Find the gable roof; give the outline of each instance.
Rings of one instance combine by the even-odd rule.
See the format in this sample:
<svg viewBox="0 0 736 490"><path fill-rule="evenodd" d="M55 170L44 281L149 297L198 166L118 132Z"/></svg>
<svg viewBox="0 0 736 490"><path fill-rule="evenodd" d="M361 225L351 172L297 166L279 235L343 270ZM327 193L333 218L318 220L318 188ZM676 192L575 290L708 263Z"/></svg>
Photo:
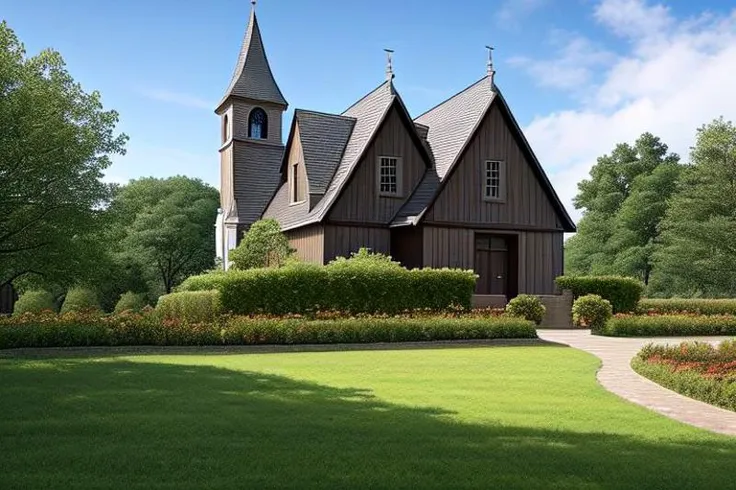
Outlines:
<svg viewBox="0 0 736 490"><path fill-rule="evenodd" d="M391 82L386 81L351 106L339 116L341 120L350 119L354 121L352 130L343 150L341 157L326 187L324 195L317 205L302 219L287 225L282 225L282 229L286 230L296 228L321 221L326 214L366 149L389 110L395 97Z"/></svg>
<svg viewBox="0 0 736 490"><path fill-rule="evenodd" d="M415 190L393 220L391 226L399 226L411 224L417 224L438 193L442 182L469 143L495 97L490 76L486 76L478 81L416 118L413 122L428 128L426 139L434 157L435 167L426 173Z"/></svg>
<svg viewBox="0 0 736 490"><path fill-rule="evenodd" d="M512 132L554 208L566 232L574 232L576 227L551 184L501 93L492 81L491 76L487 76L417 118L415 122L429 126L427 140L434 154L436 165L436 172L427 172L418 186L393 220L391 226L415 225L421 221L425 212L436 200L475 134L494 103L498 103L509 123Z"/></svg>
<svg viewBox="0 0 736 490"><path fill-rule="evenodd" d="M457 159L461 151L493 98L494 94L490 77L486 76L467 88L416 118L415 122L428 127L427 140L433 152L438 175L442 179Z"/></svg>
<svg viewBox="0 0 736 490"><path fill-rule="evenodd" d="M284 106L288 105L273 76L265 51L254 7L252 7L249 20L237 63L232 78L223 98L218 106L216 112L220 111L227 100L232 96L253 99L259 101L269 102Z"/></svg>
<svg viewBox="0 0 736 490"><path fill-rule="evenodd" d="M296 109L295 114L295 119L298 124L310 194L324 194L340 162L356 122L356 118ZM287 153L284 158L288 158Z"/></svg>

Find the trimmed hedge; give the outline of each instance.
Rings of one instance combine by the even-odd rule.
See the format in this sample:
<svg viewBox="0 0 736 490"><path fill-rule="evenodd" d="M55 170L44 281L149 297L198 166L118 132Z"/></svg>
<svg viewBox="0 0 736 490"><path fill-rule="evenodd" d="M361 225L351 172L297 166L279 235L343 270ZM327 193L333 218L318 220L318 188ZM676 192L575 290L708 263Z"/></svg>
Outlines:
<svg viewBox="0 0 736 490"><path fill-rule="evenodd" d="M684 313L691 313L703 315L736 315L736 299L711 299L695 298L691 299L683 298L659 299L645 299L639 300L638 310L642 313L669 314Z"/></svg>
<svg viewBox="0 0 736 490"><path fill-rule="evenodd" d="M323 310L335 310L348 313L396 313L418 309L441 311L455 308L470 309L477 275L472 271L445 269L420 269L408 270L393 263L380 264L376 261L344 259L325 266L310 264L295 264L280 268L256 269L210 274L187 279L180 287L179 291L191 291L216 288L220 291L223 310L237 314L274 314L305 313Z"/></svg>
<svg viewBox="0 0 736 490"><path fill-rule="evenodd" d="M154 313L101 316L89 314L70 313L63 315L24 315L16 318L0 319L0 348L143 345L247 345L260 344L353 343L481 339L518 338L536 338L536 331L532 323L519 318L503 316L484 318L455 318L451 316L425 317L379 317L345 318L330 320L312 320L305 318L278 318L222 317L214 322L194 323L162 319Z"/></svg>
<svg viewBox="0 0 736 490"><path fill-rule="evenodd" d="M632 368L641 375L663 386L689 397L727 409L736 411L736 342L727 341L716 347L709 344L696 342L684 343L677 346L645 346L632 361Z"/></svg>
<svg viewBox="0 0 736 490"><path fill-rule="evenodd" d="M127 311L135 312L139 312L146 306L145 295L141 293L134 293L130 291L122 294L115 307L113 312L117 314Z"/></svg>
<svg viewBox="0 0 736 490"><path fill-rule="evenodd" d="M76 287L67 291L64 302L61 307L60 313L79 312L87 311L89 310L100 311L101 309L96 293L89 289L80 287Z"/></svg>
<svg viewBox="0 0 736 490"><path fill-rule="evenodd" d="M21 295L14 305L13 315L21 315L27 313L40 313L44 311L56 312L56 307L53 294L49 292L41 290L35 290L33 291L29 291Z"/></svg>
<svg viewBox="0 0 736 490"><path fill-rule="evenodd" d="M222 314L222 308L220 300L220 295L218 291L215 290L211 291L187 291L168 294L160 297L156 307L156 311L162 318L169 319L174 319L192 323L213 321Z"/></svg>
<svg viewBox="0 0 736 490"><path fill-rule="evenodd" d="M736 316L724 315L699 316L695 315L655 315L649 316L627 315L617 315L608 321L604 329L596 333L608 336L628 337L683 336L703 336L736 335Z"/></svg>
<svg viewBox="0 0 736 490"><path fill-rule="evenodd" d="M610 302L614 313L634 312L644 290L644 284L637 279L618 276L561 276L555 279L557 286L561 289L566 289L571 291L575 299L590 294L598 295Z"/></svg>

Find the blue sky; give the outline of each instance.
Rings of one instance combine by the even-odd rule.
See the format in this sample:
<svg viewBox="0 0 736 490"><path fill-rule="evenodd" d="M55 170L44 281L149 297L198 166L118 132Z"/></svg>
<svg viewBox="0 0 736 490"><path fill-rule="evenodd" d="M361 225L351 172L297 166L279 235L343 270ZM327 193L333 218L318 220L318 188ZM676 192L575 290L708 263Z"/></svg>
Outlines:
<svg viewBox="0 0 736 490"><path fill-rule="evenodd" d="M284 125L287 129L294 107L339 113L383 80L385 64L383 48L394 48L395 82L412 115L417 115L478 79L485 73L485 44L496 45L497 82L568 208L577 217L569 203L580 180L599 155L647 130L659 135L676 151L686 153L697 127L720 115L736 118L736 103L729 87L736 83L736 16L732 0L650 2L642 0L521 0L511 1L461 0L453 2L432 0L260 0L256 10L273 72L290 105ZM213 111L227 84L233 70L251 6L248 0L175 1L171 0L73 0L0 0L0 16L15 30L31 55L48 46L62 52L71 73L88 90L100 90L105 106L120 112L120 129L130 136L127 155L116 159L107 176L116 182L143 176L190 175L217 186L219 126Z"/></svg>

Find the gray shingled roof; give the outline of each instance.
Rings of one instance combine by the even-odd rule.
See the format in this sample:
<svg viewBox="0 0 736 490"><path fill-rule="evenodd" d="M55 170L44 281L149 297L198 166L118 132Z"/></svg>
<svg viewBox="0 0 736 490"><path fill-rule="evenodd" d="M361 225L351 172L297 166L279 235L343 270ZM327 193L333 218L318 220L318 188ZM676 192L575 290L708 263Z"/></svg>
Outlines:
<svg viewBox="0 0 736 490"><path fill-rule="evenodd" d="M492 89L490 77L485 77L474 84L415 119L415 122L429 127L427 139L433 152L438 175L442 180L455 161L493 98L494 94Z"/></svg>
<svg viewBox="0 0 736 490"><path fill-rule="evenodd" d="M310 194L324 194L340 162L356 121L355 118L296 109L295 117L297 121L308 180Z"/></svg>
<svg viewBox="0 0 736 490"><path fill-rule="evenodd" d="M284 106L288 105L274 78L267 59L254 7L251 11L249 22L240 52L238 62L234 71L231 81L219 106L223 104L231 95L279 104Z"/></svg>
<svg viewBox="0 0 736 490"><path fill-rule="evenodd" d="M392 222L393 226L415 223L417 219L433 200L443 180L459 157L495 96L490 77L486 76L469 87L436 106L414 120L415 125L422 125L429 128L426 139L434 157L435 168L427 172L414 192Z"/></svg>
<svg viewBox="0 0 736 490"><path fill-rule="evenodd" d="M236 160L233 164L235 197L237 204L237 213L241 223L253 223L260 218L280 181L280 166L284 149L280 146L263 144L248 144L239 149ZM244 164L241 162L257 162L257 164L251 165Z"/></svg>

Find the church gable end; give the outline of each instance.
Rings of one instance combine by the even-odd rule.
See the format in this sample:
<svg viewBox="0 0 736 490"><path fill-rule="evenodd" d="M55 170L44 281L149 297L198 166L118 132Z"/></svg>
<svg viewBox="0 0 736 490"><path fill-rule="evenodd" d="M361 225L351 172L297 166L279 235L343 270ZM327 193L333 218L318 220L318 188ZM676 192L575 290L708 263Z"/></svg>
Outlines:
<svg viewBox="0 0 736 490"><path fill-rule="evenodd" d="M336 222L355 223L388 224L412 193L427 169L428 164L426 155L418 145L418 138L410 132L408 117L402 114L403 109L398 99L391 108L371 143L366 149L343 190L330 211L329 220Z"/></svg>
<svg viewBox="0 0 736 490"><path fill-rule="evenodd" d="M557 211L544 186L535 172L533 162L515 132L509 115L505 114L498 97L492 104L471 140L442 185L441 191L427 211L424 221L428 223L437 223L477 225L499 225L511 228L517 227L549 230L562 228Z"/></svg>

